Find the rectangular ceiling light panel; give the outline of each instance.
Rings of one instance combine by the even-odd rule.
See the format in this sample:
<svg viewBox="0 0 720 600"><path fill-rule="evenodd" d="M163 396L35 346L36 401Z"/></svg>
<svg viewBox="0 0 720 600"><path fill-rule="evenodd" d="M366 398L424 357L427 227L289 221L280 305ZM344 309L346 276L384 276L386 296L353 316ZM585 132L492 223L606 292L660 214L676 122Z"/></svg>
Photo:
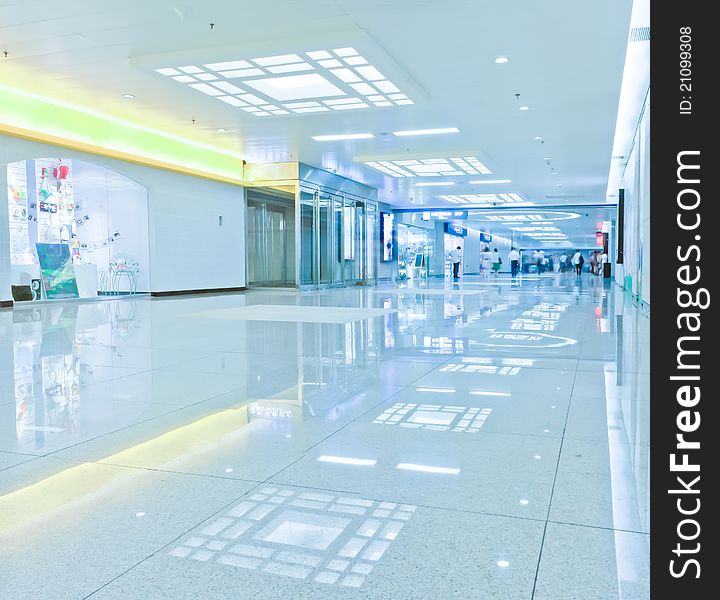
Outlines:
<svg viewBox="0 0 720 600"><path fill-rule="evenodd" d="M353 47L340 48L234 60L197 65L188 65L156 68L157 73L186 87L190 87L232 106L243 107L247 105L249 96L261 98L252 104L274 105L273 115L341 110L406 106L414 102ZM299 101L313 100L318 108L309 111L310 106L298 106ZM448 164L447 174L457 174L457 165ZM247 113L266 117L269 113L261 111ZM467 171L472 174L487 172L480 170ZM346 97L348 102L332 102ZM361 100L356 97L358 93L367 97ZM415 176L397 174L393 176Z"/></svg>
<svg viewBox="0 0 720 600"><path fill-rule="evenodd" d="M481 172L490 174L490 170L475 157L469 157L460 163L456 162L458 159L433 158L429 159L410 159L390 161L386 160L365 162L366 165L396 177L429 177L474 175Z"/></svg>
<svg viewBox="0 0 720 600"><path fill-rule="evenodd" d="M464 204L468 205L481 204L505 204L524 203L525 201L517 194L465 194L443 195L437 196L441 199L454 204Z"/></svg>

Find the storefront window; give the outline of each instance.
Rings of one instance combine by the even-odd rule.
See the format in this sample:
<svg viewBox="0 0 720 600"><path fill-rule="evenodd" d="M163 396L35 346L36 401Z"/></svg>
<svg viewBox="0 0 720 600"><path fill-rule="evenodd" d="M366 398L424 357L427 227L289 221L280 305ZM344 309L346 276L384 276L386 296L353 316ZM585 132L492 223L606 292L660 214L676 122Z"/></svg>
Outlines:
<svg viewBox="0 0 720 600"><path fill-rule="evenodd" d="M104 294L138 293L149 290L149 264L147 194L145 188L124 176L92 163L59 158L41 158L8 164L9 237L13 296L16 301L29 300L90 297Z"/></svg>

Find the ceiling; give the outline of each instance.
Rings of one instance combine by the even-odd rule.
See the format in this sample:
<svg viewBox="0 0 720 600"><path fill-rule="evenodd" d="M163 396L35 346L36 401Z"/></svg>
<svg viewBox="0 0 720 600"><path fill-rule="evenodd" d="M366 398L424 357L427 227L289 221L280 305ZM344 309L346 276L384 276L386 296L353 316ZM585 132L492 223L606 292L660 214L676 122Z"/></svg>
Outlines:
<svg viewBox="0 0 720 600"><path fill-rule="evenodd" d="M591 3L563 0L551 2L461 0L269 0L248 3L235 0L98 2L94 0L5 0L0 2L0 50L9 54L0 60L0 79L5 85L83 107L240 154L249 162L301 161L380 188L380 199L402 207L458 207L461 202L488 203L489 197L465 199L471 194L508 194L496 198L497 203L530 202L537 204L598 204L605 200L632 2L624 0ZM335 98L355 93L305 53L331 51L350 47L413 102L359 96L368 107L341 111L319 102L329 110L297 113L276 104L275 112L262 118L159 73L154 69L247 60L296 54L340 89ZM363 162L415 161L463 158L474 157L491 172L474 174L446 161L445 175L393 177ZM277 87L287 90L291 79L269 81L267 60L253 84L230 78L229 82L282 96ZM396 137L395 130L457 127L460 133ZM311 136L345 133L373 133L373 139L315 142ZM512 183L468 184L482 179L510 179ZM414 183L453 181L452 186L418 186ZM510 58L506 64L495 64L498 55ZM453 195L455 203L438 197Z"/></svg>
<svg viewBox="0 0 720 600"><path fill-rule="evenodd" d="M519 248L528 249L567 248L597 248L595 233L602 231L607 231L616 218L617 207L562 206L560 207L530 207L523 209L470 210L467 219L461 221L464 226L509 239Z"/></svg>

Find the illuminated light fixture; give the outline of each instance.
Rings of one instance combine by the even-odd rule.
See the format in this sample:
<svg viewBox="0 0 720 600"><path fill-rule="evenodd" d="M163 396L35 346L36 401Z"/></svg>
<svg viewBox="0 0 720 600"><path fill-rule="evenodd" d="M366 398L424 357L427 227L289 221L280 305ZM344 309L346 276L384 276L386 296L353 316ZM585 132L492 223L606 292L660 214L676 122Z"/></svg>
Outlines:
<svg viewBox="0 0 720 600"><path fill-rule="evenodd" d="M474 185L489 184L502 184L511 183L511 179L496 179L494 180L472 180L466 183Z"/></svg>
<svg viewBox="0 0 720 600"><path fill-rule="evenodd" d="M122 97L126 99L135 99L136 97L135 95L127 93L123 93L125 94L122 94Z"/></svg>
<svg viewBox="0 0 720 600"><path fill-rule="evenodd" d="M519 110L522 111L528 111L529 109L529 107L527 106L523 106L519 107Z"/></svg>
<svg viewBox="0 0 720 600"><path fill-rule="evenodd" d="M495 58L494 61L497 64L504 64L508 62L509 62L509 58L502 56L498 56L500 57Z"/></svg>
<svg viewBox="0 0 720 600"><path fill-rule="evenodd" d="M198 83L196 84L190 84L190 88L191 87L205 94L212 96L218 96L223 95L223 92L216 88L206 83Z"/></svg>
<svg viewBox="0 0 720 600"><path fill-rule="evenodd" d="M224 470L226 474L227 472L228 474L233 472L235 470L232 468L227 468Z"/></svg>
<svg viewBox="0 0 720 600"><path fill-rule="evenodd" d="M157 73L183 84L187 84L232 106L243 107L231 98L237 98L243 102L250 102L246 97L250 90L264 97L252 104L267 104L280 101L284 106L249 112L257 116L277 115L295 113L323 112L329 110L346 110L410 105L415 103L354 48L347 47L330 50L318 50L300 53L209 63L200 66L166 67L155 69ZM373 97L369 102L361 101L333 104L327 102L328 109L305 110L312 107L292 107L284 103L296 100L312 99L318 102L325 102L329 99L351 96L355 93ZM208 87L195 87L210 81L224 93L216 94ZM221 85L224 79L233 79L233 84Z"/></svg>
<svg viewBox="0 0 720 600"><path fill-rule="evenodd" d="M326 135L312 136L312 139L316 141L335 141L344 140L367 139L374 138L374 135L371 133L356 133L352 134L346 134Z"/></svg>
<svg viewBox="0 0 720 600"><path fill-rule="evenodd" d="M503 194L467 194L443 195L437 196L441 199L456 204L495 204L499 203L504 204L514 204L521 203L526 204L522 197L515 193Z"/></svg>
<svg viewBox="0 0 720 600"><path fill-rule="evenodd" d="M469 393L472 395L484 396L503 397L511 397L511 393L499 392L479 391L475 390L471 390Z"/></svg>
<svg viewBox="0 0 720 600"><path fill-rule="evenodd" d="M438 182L435 181L431 182L421 182L413 183L413 186L417 187L440 186L444 186L455 185L455 182L450 181L446 182Z"/></svg>
<svg viewBox="0 0 720 600"><path fill-rule="evenodd" d="M529 501L526 499L521 499L519 502L520 504L525 506L529 504Z"/></svg>
<svg viewBox="0 0 720 600"><path fill-rule="evenodd" d="M458 133L460 129L453 127L448 128L444 128L426 129L414 130L394 131L393 135L400 137L406 136L427 135L439 134L454 133ZM391 98L396 99L391 96Z"/></svg>
<svg viewBox="0 0 720 600"><path fill-rule="evenodd" d="M396 469L439 474L459 474L461 470L457 468L439 467L426 465L407 463L399 463L396 467Z"/></svg>
<svg viewBox="0 0 720 600"><path fill-rule="evenodd" d="M224 128L219 128L218 127L217 132L222 133L227 133L228 131L228 129Z"/></svg>
<svg viewBox="0 0 720 600"><path fill-rule="evenodd" d="M465 157L437 158L368 161L363 163L394 177L431 177L491 174L490 170L474 156ZM401 99L395 102L403 102Z"/></svg>
<svg viewBox="0 0 720 600"><path fill-rule="evenodd" d="M135 515L136 517L141 518L145 516L146 514L147 513L140 511L142 512L136 512Z"/></svg>
<svg viewBox="0 0 720 600"><path fill-rule="evenodd" d="M542 458L542 456L540 455L534 455L533 457L534 459L538 459L538 460Z"/></svg>
<svg viewBox="0 0 720 600"><path fill-rule="evenodd" d="M506 568L510 566L510 562L506 560L500 560L496 562L497 566L502 568Z"/></svg>
<svg viewBox="0 0 720 600"><path fill-rule="evenodd" d="M541 141L543 138L540 136L536 136L532 139L535 141Z"/></svg>
<svg viewBox="0 0 720 600"><path fill-rule="evenodd" d="M377 460L371 459L361 459L348 457L323 455L317 458L317 461L330 463L350 465L361 466L373 466L377 464Z"/></svg>
<svg viewBox="0 0 720 600"><path fill-rule="evenodd" d="M454 388L446 388L424 387L420 387L415 390L417 392L447 393L453 393L457 390Z"/></svg>

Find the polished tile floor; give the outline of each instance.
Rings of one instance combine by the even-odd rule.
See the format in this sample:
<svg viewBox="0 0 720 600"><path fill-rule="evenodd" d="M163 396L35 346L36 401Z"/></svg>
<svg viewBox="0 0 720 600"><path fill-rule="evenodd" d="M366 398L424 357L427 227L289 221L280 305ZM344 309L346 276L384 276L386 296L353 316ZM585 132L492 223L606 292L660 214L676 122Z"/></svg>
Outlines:
<svg viewBox="0 0 720 600"><path fill-rule="evenodd" d="M157 300L139 299L25 307L0 313L0 598L65 599L429 599L635 600L648 598L649 321L617 287L593 276L549 275L513 282L507 278L407 284L315 292L256 290L245 294Z"/></svg>

